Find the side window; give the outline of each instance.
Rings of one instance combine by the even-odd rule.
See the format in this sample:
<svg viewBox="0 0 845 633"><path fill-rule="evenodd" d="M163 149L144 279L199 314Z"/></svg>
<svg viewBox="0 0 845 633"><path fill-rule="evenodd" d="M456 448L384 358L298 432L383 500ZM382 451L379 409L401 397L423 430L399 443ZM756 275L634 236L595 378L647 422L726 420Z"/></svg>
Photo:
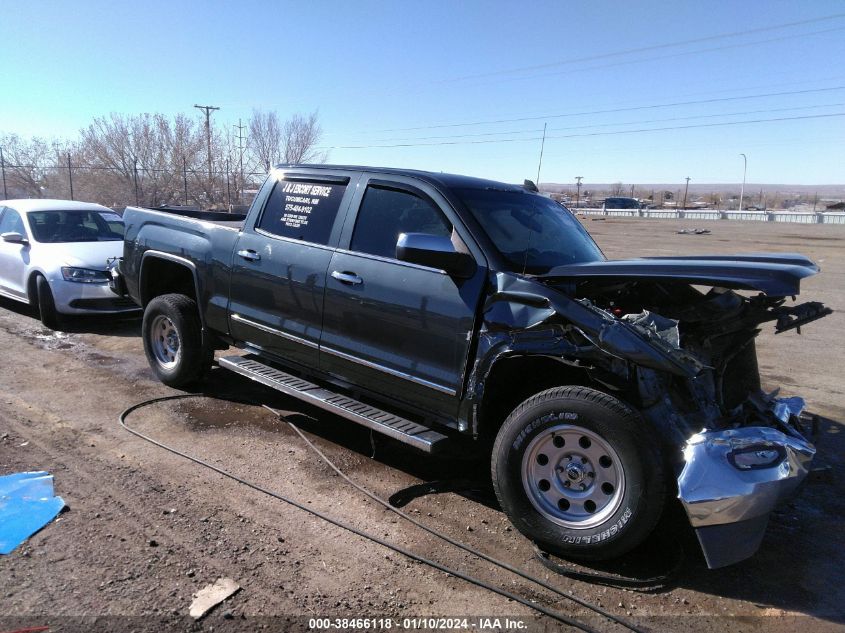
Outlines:
<svg viewBox="0 0 845 633"><path fill-rule="evenodd" d="M26 232L21 218L18 212L12 209L7 207L0 218L0 234L8 232L16 232L26 236Z"/></svg>
<svg viewBox="0 0 845 633"><path fill-rule="evenodd" d="M274 235L324 245L328 243L333 225L346 188L345 184L294 181L281 180L275 186L265 206L256 228Z"/></svg>
<svg viewBox="0 0 845 633"><path fill-rule="evenodd" d="M436 206L427 200L407 192L371 186L366 191L357 217L350 248L353 251L371 254L389 258L395 258L396 244L400 233L425 233L449 237L451 233L451 227Z"/></svg>

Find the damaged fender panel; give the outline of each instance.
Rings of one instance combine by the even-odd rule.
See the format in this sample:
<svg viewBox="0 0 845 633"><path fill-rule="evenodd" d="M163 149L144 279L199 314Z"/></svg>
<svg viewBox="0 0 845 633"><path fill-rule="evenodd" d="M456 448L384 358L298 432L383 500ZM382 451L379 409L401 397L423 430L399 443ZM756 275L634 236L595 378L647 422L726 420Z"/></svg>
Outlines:
<svg viewBox="0 0 845 633"><path fill-rule="evenodd" d="M610 356L674 374L689 377L697 375L703 367L693 356L670 344L661 336L654 335L651 322L618 320L585 300L578 301L555 289L510 273L499 272L494 276L495 287L484 307L484 322L489 331L503 330L510 332L530 329L546 323L561 323L564 328L579 332L589 343Z"/></svg>

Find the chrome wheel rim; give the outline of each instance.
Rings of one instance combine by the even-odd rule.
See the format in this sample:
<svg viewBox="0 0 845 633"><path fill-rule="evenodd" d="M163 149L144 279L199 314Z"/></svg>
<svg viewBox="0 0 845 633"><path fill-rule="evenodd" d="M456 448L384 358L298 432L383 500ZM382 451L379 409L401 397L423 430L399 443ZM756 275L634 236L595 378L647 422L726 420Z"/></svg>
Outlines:
<svg viewBox="0 0 845 633"><path fill-rule="evenodd" d="M165 369L171 369L176 366L181 356L181 340L178 332L171 319L163 315L157 315L153 321L150 335L152 352L158 364Z"/></svg>
<svg viewBox="0 0 845 633"><path fill-rule="evenodd" d="M585 529L600 525L617 511L625 493L624 471L617 453L607 441L595 432L582 427L570 425L558 425L544 430L529 443L522 460L522 481L526 494L534 507L543 517L566 528Z"/></svg>

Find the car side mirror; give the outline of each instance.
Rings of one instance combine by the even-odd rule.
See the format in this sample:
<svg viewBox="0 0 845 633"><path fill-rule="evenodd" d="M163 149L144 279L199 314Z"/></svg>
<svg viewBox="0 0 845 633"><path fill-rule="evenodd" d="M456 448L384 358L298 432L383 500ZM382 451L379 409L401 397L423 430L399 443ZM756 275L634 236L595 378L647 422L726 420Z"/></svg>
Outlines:
<svg viewBox="0 0 845 633"><path fill-rule="evenodd" d="M0 238L5 242L16 244L24 245L28 245L29 241L26 237L21 234L17 232L8 232L0 234Z"/></svg>
<svg viewBox="0 0 845 633"><path fill-rule="evenodd" d="M423 266L444 270L451 276L466 278L471 277L475 270L475 262L470 254L458 252L449 237L420 233L401 233L397 241L396 250L396 256L398 260Z"/></svg>

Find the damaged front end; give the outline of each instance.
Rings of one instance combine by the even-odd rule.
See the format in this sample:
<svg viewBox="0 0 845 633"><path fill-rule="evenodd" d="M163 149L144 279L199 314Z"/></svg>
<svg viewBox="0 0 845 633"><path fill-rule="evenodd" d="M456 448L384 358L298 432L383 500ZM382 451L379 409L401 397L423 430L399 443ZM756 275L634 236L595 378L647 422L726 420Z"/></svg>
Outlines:
<svg viewBox="0 0 845 633"><path fill-rule="evenodd" d="M761 542L772 510L791 495L807 475L808 467L815 453L814 446L797 433L789 434L767 426L753 426L717 431L703 431L692 436L684 449L684 466L678 478L678 496L696 533L709 568L718 568L744 560L756 552ZM773 398L773 406L780 407L784 403Z"/></svg>
<svg viewBox="0 0 845 633"><path fill-rule="evenodd" d="M750 557L759 547L772 509L796 490L806 475L815 451L800 417L804 404L800 398L782 398L762 392L754 342L762 324L773 321L776 333L797 329L832 312L817 302L786 306L786 297L798 294L800 280L819 271L815 264L800 255L751 255L743 256L602 261L561 267L534 278L499 272L484 311L485 323L469 388L476 402L481 399L486 375L497 360L508 355L544 355L586 372L590 380L636 407L657 432L668 454L674 455L678 496L699 539L709 568L723 567Z"/></svg>

